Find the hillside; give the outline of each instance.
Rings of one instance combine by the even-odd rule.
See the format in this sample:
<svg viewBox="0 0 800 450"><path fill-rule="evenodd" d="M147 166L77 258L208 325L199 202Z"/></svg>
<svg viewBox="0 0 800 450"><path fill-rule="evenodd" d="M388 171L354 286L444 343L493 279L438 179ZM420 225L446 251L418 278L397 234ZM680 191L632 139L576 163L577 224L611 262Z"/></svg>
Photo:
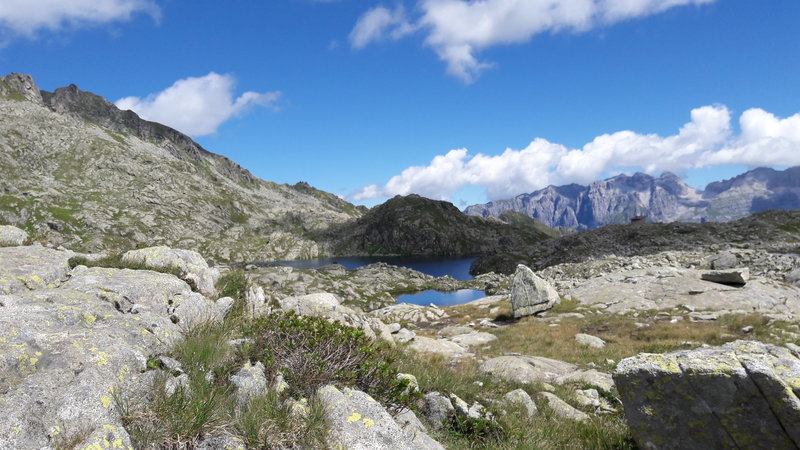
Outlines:
<svg viewBox="0 0 800 450"><path fill-rule="evenodd" d="M604 180L596 181L586 186L574 184L563 186L550 186L544 189L510 199L469 206L464 210L467 214L480 216L499 215L506 211L516 211L537 219L551 227L565 227L575 229L588 229L610 224L626 224L632 216L645 215L652 222L726 222L769 209L800 209L800 166L780 171L767 168L754 169L729 180L711 183L703 191L692 188L674 174L665 173L658 177L637 173L633 175L620 175Z"/></svg>
<svg viewBox="0 0 800 450"><path fill-rule="evenodd" d="M475 275L492 271L511 274L519 263L527 264L536 271L558 264L582 262L610 255L622 257L649 255L665 251L679 251L713 249L718 247L751 248L783 253L800 253L800 210L770 210L728 223L646 223L630 225L609 225L540 242L535 245L506 252L497 252L483 256L474 262L470 272Z"/></svg>
<svg viewBox="0 0 800 450"><path fill-rule="evenodd" d="M305 183L289 186L261 180L226 157L208 151L180 132L160 124L143 120L131 111L121 111L107 100L71 85L51 92L40 91L29 75L12 74L0 79L0 193L0 223L20 226L29 232L33 240L83 251L101 251L163 244L200 251L212 258L230 261L310 258L329 253L326 245L315 242L312 236L329 225L360 216L360 210L333 195L313 188Z"/></svg>
<svg viewBox="0 0 800 450"><path fill-rule="evenodd" d="M506 251L527 246L558 235L558 231L549 229L534 221L507 223L499 219L467 216L450 203L428 199L417 195L395 197L373 208L355 221L330 229L328 236L337 243L334 247L337 254L403 254L426 255L476 255L494 251Z"/></svg>

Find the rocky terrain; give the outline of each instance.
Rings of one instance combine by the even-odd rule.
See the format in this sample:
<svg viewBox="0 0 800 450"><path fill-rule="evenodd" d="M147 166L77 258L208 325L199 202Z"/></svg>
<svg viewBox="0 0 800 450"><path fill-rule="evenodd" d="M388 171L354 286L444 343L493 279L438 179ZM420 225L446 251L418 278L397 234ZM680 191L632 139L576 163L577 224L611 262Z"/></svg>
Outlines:
<svg viewBox="0 0 800 450"><path fill-rule="evenodd" d="M800 246L800 210L770 210L728 223L648 223L607 226L540 242L529 247L520 247L510 251L489 253L474 262L470 271L474 274L491 272L512 273L519 262L528 265L536 270L567 262L580 262L613 255L626 257L651 254L672 250L690 250L694 249L711 250L727 247L761 249L777 253L797 253Z"/></svg>
<svg viewBox="0 0 800 450"><path fill-rule="evenodd" d="M549 227L563 227L582 230L613 224L627 223L633 216L646 216L649 222L724 222L739 219L749 215L770 209L800 209L800 167L793 167L782 171L766 168L754 169L728 180L710 183L704 190L693 189L672 173L665 173L656 178L646 174L622 175L591 183L587 186L574 184L563 186L549 186L544 189L510 199L469 206L464 210L467 214L480 216L499 215L506 211L516 211L539 220Z"/></svg>
<svg viewBox="0 0 800 450"><path fill-rule="evenodd" d="M206 448L281 447L313 427L321 431L314 447L349 448L467 448L479 441L482 448L764 448L795 448L800 420L800 345L800 256L717 244L717 249L674 250L630 257L616 255L554 265L535 272L521 265L512 276L488 274L466 283L378 263L351 272L336 264L311 271L279 267L249 267L238 299L217 294L221 273L193 252L157 247L125 252L119 261L142 269L87 267L73 262L98 260L95 256L31 245L24 230L0 226L0 417L0 448L141 448L146 442ZM271 378L270 359L230 362L250 338L238 338L234 326L254 327L236 314L273 319L281 328L297 322L281 322L280 314L292 313L336 322L362 331L368 338L401 352L398 379L420 394L408 409L395 409L372 398L381 392L345 383L320 386L310 400L295 397L300 378ZM450 289L467 285L497 294L467 304L444 308L392 303L388 299L397 292L429 288ZM294 428L292 433L251 434L241 418L250 416L254 401L281 401L289 415L270 419ZM198 428L174 428L183 422L177 412L202 413L208 389L231 401L212 405L233 415L188 416ZM200 366L185 349L200 342L209 354L222 354L221 365ZM204 401L183 404L195 395Z"/></svg>
<svg viewBox="0 0 800 450"><path fill-rule="evenodd" d="M334 223L345 221L361 214L353 205L303 183L293 186L279 185L259 179L227 158L207 151L185 135L160 124L142 120L132 111L121 111L104 99L71 85L51 93L40 91L29 75L12 74L0 79L0 204L0 223L16 225L28 231L34 240L84 251L112 250L164 244L199 251L213 259L229 261L311 258L330 253L324 243L315 242L314 234Z"/></svg>
<svg viewBox="0 0 800 450"><path fill-rule="evenodd" d="M373 208L357 220L332 227L326 234L327 238L335 243L334 252L338 254L391 254L436 255L478 255L494 250L505 251L529 245L562 234L558 231L550 229L532 220L526 220L510 215L505 216L505 220L494 218L489 219L465 215L449 202L432 200L413 194L406 196L397 196Z"/></svg>

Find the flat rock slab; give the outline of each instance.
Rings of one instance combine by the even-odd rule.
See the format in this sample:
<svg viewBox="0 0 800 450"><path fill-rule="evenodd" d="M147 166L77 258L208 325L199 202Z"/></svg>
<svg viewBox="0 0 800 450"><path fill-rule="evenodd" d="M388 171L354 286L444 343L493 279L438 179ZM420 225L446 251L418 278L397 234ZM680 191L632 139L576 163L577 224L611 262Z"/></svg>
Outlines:
<svg viewBox="0 0 800 450"><path fill-rule="evenodd" d="M438 354L450 358L458 358L471 355L466 348L454 342L442 339L434 339L422 336L418 336L409 344L409 348L418 352Z"/></svg>
<svg viewBox="0 0 800 450"><path fill-rule="evenodd" d="M68 261L75 253L55 250L39 246L25 246L21 247L0 247L0 294L7 294L29 290L55 286L65 279L70 269Z"/></svg>
<svg viewBox="0 0 800 450"><path fill-rule="evenodd" d="M730 311L738 310L779 315L791 320L800 313L800 287L758 279L750 280L745 286L737 287L700 280L701 271L686 269L666 269L661 271L643 270L627 270L581 281L566 293L587 305L605 305L604 312L612 314L623 313L639 310L657 310L673 308L685 305L697 310Z"/></svg>
<svg viewBox="0 0 800 450"><path fill-rule="evenodd" d="M477 346L484 345L496 340L498 340L496 336L490 333L474 331L469 333L457 335L449 338L449 340L462 346L467 348Z"/></svg>
<svg viewBox="0 0 800 450"><path fill-rule="evenodd" d="M538 382L562 384L569 383L580 383L595 386L609 392L613 387L612 375L594 370L581 370L575 365L562 361L542 357L519 355L512 356L502 356L489 359L482 363L479 368L481 372L508 382L529 383L534 383Z"/></svg>
<svg viewBox="0 0 800 450"><path fill-rule="evenodd" d="M800 360L789 349L752 341L736 341L726 345L664 354L642 354L622 360L613 374L624 406L626 418L640 448L679 449L741 448L746 449L794 449L800 446Z"/></svg>
<svg viewBox="0 0 800 450"><path fill-rule="evenodd" d="M115 436L113 441L128 442L113 400L113 392L125 392L121 388L143 376L148 356L165 351L174 340L180 338L185 322L189 322L189 312L212 310L215 305L211 300L190 291L187 285L173 276L155 272L77 267L70 280L58 287L29 290L0 296L0 443L0 448L28 449L58 447L68 442L89 445L99 436ZM53 252L41 252L47 256L43 261L52 261ZM172 317L176 315L186 318L177 324ZM55 255L55 259L66 262L63 255Z"/></svg>

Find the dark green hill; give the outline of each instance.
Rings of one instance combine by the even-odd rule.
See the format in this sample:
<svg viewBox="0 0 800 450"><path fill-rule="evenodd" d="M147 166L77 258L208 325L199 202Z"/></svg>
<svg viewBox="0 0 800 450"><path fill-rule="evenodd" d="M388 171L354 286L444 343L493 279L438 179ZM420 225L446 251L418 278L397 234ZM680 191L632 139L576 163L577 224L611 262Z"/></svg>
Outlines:
<svg viewBox="0 0 800 450"><path fill-rule="evenodd" d="M532 245L555 236L559 233L531 220L509 223L494 218L490 219L465 215L451 203L428 199L417 195L397 196L374 208L353 222L330 228L328 237L337 241L334 247L336 254L402 254L425 255L477 255L499 250L508 251Z"/></svg>

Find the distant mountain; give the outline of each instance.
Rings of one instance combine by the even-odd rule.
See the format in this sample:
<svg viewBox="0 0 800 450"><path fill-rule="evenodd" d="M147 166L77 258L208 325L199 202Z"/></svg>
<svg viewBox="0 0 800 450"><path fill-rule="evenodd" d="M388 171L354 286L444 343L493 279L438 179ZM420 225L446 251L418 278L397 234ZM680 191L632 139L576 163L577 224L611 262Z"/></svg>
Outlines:
<svg viewBox="0 0 800 450"><path fill-rule="evenodd" d="M709 184L703 192L690 187L675 175L667 172L656 178L642 173L631 175L620 175L584 186L575 184L563 186L550 186L529 194L523 194L510 199L469 206L465 210L466 214L478 216L497 216L507 211L516 211L538 220L550 227L563 227L580 230L594 228L609 224L628 223L634 216L646 216L648 221L664 223L679 221L684 222L702 222L706 221L723 222L734 220L769 209L800 209L800 166L780 171L767 168L754 169L731 179Z"/></svg>
<svg viewBox="0 0 800 450"><path fill-rule="evenodd" d="M167 126L141 119L133 111L122 111L103 98L72 85L50 92L40 91L29 75L13 74L0 78L0 224L12 224L26 229L34 240L82 251L103 251L161 244L198 250L208 257L230 261L308 258L331 254L325 243L317 241L315 235L330 225L360 217L363 211L331 194L315 189L307 184L281 185L260 179L226 157L207 151L189 137Z"/></svg>
<svg viewBox="0 0 800 450"><path fill-rule="evenodd" d="M512 214L505 215L503 219L467 216L451 203L429 199L416 195L395 197L380 205L374 207L360 218L331 228L329 239L339 242L333 247L336 254L397 254L420 255L476 255L496 251L507 251L526 247L563 234L527 217L516 217Z"/></svg>

